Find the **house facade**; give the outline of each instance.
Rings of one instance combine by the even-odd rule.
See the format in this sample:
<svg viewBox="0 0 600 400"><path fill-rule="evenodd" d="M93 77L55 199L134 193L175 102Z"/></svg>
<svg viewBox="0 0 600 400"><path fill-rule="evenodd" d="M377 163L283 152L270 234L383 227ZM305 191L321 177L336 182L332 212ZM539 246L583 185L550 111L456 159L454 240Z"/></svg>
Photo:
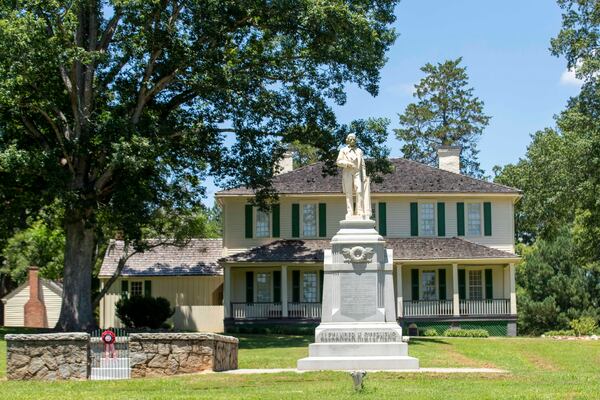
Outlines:
<svg viewBox="0 0 600 400"><path fill-rule="evenodd" d="M376 222L376 228L394 253L394 276L397 313L401 325L408 330L434 328L440 332L451 327L484 328L494 335L516 335L515 265L521 260L514 253L514 204L522 197L519 190L458 174L458 154L450 152L439 153L440 169L404 159L392 159L393 171L371 185L372 217ZM279 194L279 201L266 213L251 204L254 192L243 187L217 192L216 199L223 209L223 257L220 261L224 274L224 317L225 329L258 325L315 324L320 320L323 274L323 250L330 247L330 243L345 215L345 199L341 189L341 176L322 174L322 164L318 163L292 170L288 159L285 168L274 180L274 186Z"/></svg>

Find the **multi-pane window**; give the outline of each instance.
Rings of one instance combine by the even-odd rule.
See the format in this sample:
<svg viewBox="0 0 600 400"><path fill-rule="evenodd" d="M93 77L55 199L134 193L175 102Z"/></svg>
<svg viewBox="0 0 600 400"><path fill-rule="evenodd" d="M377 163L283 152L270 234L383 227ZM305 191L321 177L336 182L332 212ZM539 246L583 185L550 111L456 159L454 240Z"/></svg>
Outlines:
<svg viewBox="0 0 600 400"><path fill-rule="evenodd" d="M131 291L131 295L132 297L137 296L142 296L143 290L142 282L136 281L138 282L131 282L131 288L130 286Z"/></svg>
<svg viewBox="0 0 600 400"><path fill-rule="evenodd" d="M272 302L271 295L271 273L256 273L256 302Z"/></svg>
<svg viewBox="0 0 600 400"><path fill-rule="evenodd" d="M304 237L313 237L317 235L317 204L304 204L302 211L302 233Z"/></svg>
<svg viewBox="0 0 600 400"><path fill-rule="evenodd" d="M481 269L476 271L469 271L469 298L475 300L480 300L483 298L482 281L482 273Z"/></svg>
<svg viewBox="0 0 600 400"><path fill-rule="evenodd" d="M481 220L482 222L481 213L481 205L478 203L468 203L467 206L467 231L468 235L475 236L481 236Z"/></svg>
<svg viewBox="0 0 600 400"><path fill-rule="evenodd" d="M436 300L436 287L435 283L436 279L436 275L435 271L423 271L422 276L423 295L422 300Z"/></svg>
<svg viewBox="0 0 600 400"><path fill-rule="evenodd" d="M259 238L270 237L270 222L269 213L257 209L256 216L256 237Z"/></svg>
<svg viewBox="0 0 600 400"><path fill-rule="evenodd" d="M424 236L431 236L435 235L435 224L434 203L419 203L420 217L420 223L419 232Z"/></svg>
<svg viewBox="0 0 600 400"><path fill-rule="evenodd" d="M303 277L303 296L304 302L317 302L317 272L304 272Z"/></svg>

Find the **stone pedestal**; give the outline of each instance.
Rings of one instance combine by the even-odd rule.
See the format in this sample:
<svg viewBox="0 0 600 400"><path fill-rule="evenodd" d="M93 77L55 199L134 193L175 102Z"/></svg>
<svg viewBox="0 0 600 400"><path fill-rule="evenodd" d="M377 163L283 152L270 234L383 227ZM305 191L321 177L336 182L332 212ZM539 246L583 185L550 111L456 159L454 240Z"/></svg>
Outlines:
<svg viewBox="0 0 600 400"><path fill-rule="evenodd" d="M325 250L322 319L315 332L315 342L309 346L309 357L298 360L298 370L388 370L419 369L418 360L408 356L408 345L402 341L402 330L396 321L393 281L393 254L391 249L386 249L384 240L374 228L375 222L371 220L353 219L340 222L341 228L331 241L332 250Z"/></svg>

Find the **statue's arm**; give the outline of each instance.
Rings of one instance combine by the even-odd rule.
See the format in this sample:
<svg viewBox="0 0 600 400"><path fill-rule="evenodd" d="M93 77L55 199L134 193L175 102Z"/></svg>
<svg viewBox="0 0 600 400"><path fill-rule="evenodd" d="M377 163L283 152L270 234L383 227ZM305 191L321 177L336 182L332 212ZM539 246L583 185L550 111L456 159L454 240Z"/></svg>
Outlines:
<svg viewBox="0 0 600 400"><path fill-rule="evenodd" d="M353 167L353 166L352 162L348 160L344 151L345 150L340 150L336 162L337 165L342 168L349 168Z"/></svg>

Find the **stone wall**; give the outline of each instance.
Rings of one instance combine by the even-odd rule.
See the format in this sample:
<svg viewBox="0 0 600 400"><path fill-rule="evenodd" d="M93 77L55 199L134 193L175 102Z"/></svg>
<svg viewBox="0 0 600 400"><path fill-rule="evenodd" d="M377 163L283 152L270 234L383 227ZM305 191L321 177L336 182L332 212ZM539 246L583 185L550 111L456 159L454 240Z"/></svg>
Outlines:
<svg viewBox="0 0 600 400"><path fill-rule="evenodd" d="M192 373L204 371L223 371L237 368L238 339L230 336L207 333L138 333L129 335L129 347L131 371L131 377L161 376L170 375Z"/></svg>
<svg viewBox="0 0 600 400"><path fill-rule="evenodd" d="M89 335L85 333L53 333L51 334L7 334L5 338L7 345L7 379L12 380L72 380L87 379L89 375Z"/></svg>

